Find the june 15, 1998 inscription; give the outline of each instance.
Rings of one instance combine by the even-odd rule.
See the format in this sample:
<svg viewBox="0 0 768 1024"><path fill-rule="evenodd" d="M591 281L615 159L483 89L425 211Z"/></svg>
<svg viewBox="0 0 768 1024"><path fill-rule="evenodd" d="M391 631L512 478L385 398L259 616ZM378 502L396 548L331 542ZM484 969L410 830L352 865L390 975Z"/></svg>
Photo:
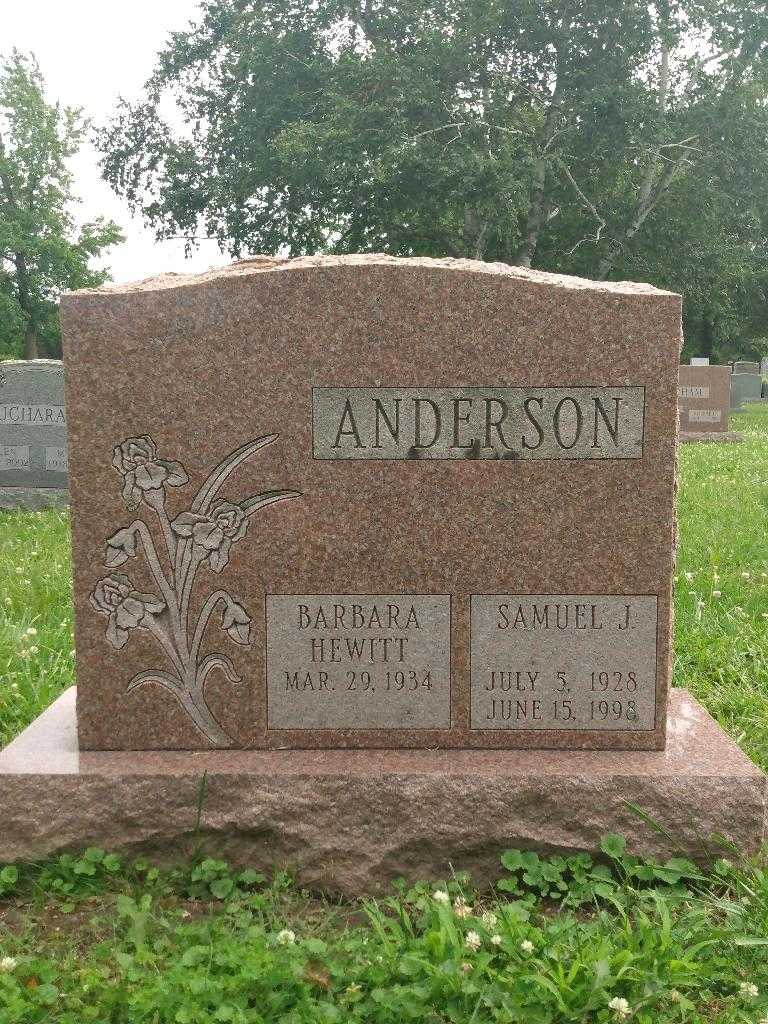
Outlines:
<svg viewBox="0 0 768 1024"><path fill-rule="evenodd" d="M642 458L645 394L643 386L619 387L545 387L371 388L313 387L313 448L315 459L629 459Z"/></svg>
<svg viewBox="0 0 768 1024"><path fill-rule="evenodd" d="M266 661L268 729L305 729L450 728L450 596L444 595L266 595Z"/></svg>
<svg viewBox="0 0 768 1024"><path fill-rule="evenodd" d="M471 725L473 729L652 730L655 719L657 599L654 595L472 595L471 600Z"/></svg>

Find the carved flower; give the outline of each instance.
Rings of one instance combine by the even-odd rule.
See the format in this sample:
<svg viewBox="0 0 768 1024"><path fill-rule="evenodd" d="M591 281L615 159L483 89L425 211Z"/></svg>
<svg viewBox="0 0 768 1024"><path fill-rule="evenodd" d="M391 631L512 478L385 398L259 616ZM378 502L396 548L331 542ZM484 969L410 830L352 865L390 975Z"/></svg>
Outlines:
<svg viewBox="0 0 768 1024"><path fill-rule="evenodd" d="M130 630L139 627L147 628L149 618L165 609L165 603L155 595L136 592L129 577L118 573L112 573L100 579L89 598L91 605L98 613L108 616L109 620L106 632L107 640L118 650L124 647L128 640Z"/></svg>
<svg viewBox="0 0 768 1024"><path fill-rule="evenodd" d="M235 601L230 601L223 612L222 621L222 627L235 642L245 646L249 643L251 618L243 607Z"/></svg>
<svg viewBox="0 0 768 1024"><path fill-rule="evenodd" d="M107 549L105 559L105 563L108 568L114 568L122 564L129 558L134 556L136 552L136 539L135 532L124 527L107 539Z"/></svg>
<svg viewBox="0 0 768 1024"><path fill-rule="evenodd" d="M179 536L192 539L193 543L209 560L210 568L217 573L221 572L228 563L231 545L245 536L248 523L247 516L240 505L223 500L215 504L208 514L189 512L181 513L171 524L172 528Z"/></svg>
<svg viewBox="0 0 768 1024"><path fill-rule="evenodd" d="M129 438L114 448L113 465L124 477L124 483L122 495L127 507L131 510L136 509L144 496L150 497L165 486L177 486L185 484L189 479L182 465L177 462L158 459L156 445L149 435L139 437Z"/></svg>

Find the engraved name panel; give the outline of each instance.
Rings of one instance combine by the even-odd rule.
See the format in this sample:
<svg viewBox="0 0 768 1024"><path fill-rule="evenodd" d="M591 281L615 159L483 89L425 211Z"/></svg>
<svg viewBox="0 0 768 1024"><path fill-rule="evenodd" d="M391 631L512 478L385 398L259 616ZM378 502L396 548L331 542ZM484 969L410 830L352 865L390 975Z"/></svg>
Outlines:
<svg viewBox="0 0 768 1024"><path fill-rule="evenodd" d="M266 595L266 646L267 722L270 729L377 729L450 728L450 662L451 598L446 595L400 595Z"/></svg>
<svg viewBox="0 0 768 1024"><path fill-rule="evenodd" d="M547 387L369 388L313 387L313 451L316 459L599 459L641 459L643 446L645 389L641 386L619 387Z"/></svg>
<svg viewBox="0 0 768 1024"><path fill-rule="evenodd" d="M471 601L471 723L472 729L651 730L655 723L657 604L656 595L473 595Z"/></svg>
<svg viewBox="0 0 768 1024"><path fill-rule="evenodd" d="M686 385L678 385L678 398L709 398L710 394L710 389L708 386Z"/></svg>
<svg viewBox="0 0 768 1024"><path fill-rule="evenodd" d="M2 445L0 448L0 470L28 470L30 467L30 448L28 445L14 446Z"/></svg>
<svg viewBox="0 0 768 1024"><path fill-rule="evenodd" d="M688 418L690 422L703 423L717 423L721 422L722 416L722 410L718 409L690 409L688 412Z"/></svg>
<svg viewBox="0 0 768 1024"><path fill-rule="evenodd" d="M68 456L66 448L60 447L45 446L44 452L45 470L48 472L61 472L66 473L68 470Z"/></svg>

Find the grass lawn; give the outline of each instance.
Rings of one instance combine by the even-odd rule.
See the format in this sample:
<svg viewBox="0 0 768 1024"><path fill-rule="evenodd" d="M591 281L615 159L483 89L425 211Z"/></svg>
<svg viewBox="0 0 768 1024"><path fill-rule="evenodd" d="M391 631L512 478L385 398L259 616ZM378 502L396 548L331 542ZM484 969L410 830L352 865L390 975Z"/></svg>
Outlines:
<svg viewBox="0 0 768 1024"><path fill-rule="evenodd" d="M283 874L271 880L203 858L169 872L94 851L29 867L0 869L0 1023L113 1024L256 1024L360 1021L374 1024L604 1021L768 1024L768 878L759 863L716 861L702 872L681 860L655 865L634 861L616 836L605 841L606 864L597 866L584 857L548 859L513 853L504 858L507 874L494 895L480 898L466 877L395 892L389 901L333 904L297 890ZM754 408L733 422L746 436L745 444L686 446L681 453L674 683L688 687L758 764L768 767L768 409ZM73 681L67 515L47 512L0 514L0 746L13 737Z"/></svg>

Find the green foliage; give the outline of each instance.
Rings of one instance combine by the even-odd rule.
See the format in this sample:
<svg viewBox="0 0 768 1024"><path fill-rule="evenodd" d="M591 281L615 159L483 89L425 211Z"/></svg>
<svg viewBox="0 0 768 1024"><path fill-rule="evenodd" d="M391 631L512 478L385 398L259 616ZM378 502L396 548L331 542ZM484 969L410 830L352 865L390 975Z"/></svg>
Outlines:
<svg viewBox="0 0 768 1024"><path fill-rule="evenodd" d="M567 897L554 906L539 892L546 882L564 877L563 860L575 876L589 868L590 858L536 858L510 852L501 858L514 872L529 871L533 881L524 897L479 899L466 875L434 884L400 885L391 897L334 907L290 886L282 874L269 884L256 872L237 873L222 862L210 860L165 871L142 861L123 867L99 850L16 871L15 888L0 901L0 914L13 909L20 926L0 934L0 1021L16 1024L107 1022L111 1024L315 1024L321 1022L497 1024L632 1021L644 1024L752 1024L768 1013L768 962L765 958L768 880L763 864L718 862L710 875L686 868L677 880L633 877L632 868L649 863L629 855L621 837L607 835L602 845L611 860L612 899L596 898L576 911ZM51 890L57 877L81 888L77 914L52 919ZM209 887L226 878L234 883L224 901L189 903L185 888L191 881Z"/></svg>
<svg viewBox="0 0 768 1024"><path fill-rule="evenodd" d="M559 0L476 3L469 0L353 0L297 0L208 0L196 25L172 35L139 102L123 102L98 137L105 177L156 229L158 236L214 237L232 254L384 251L395 254L474 256L585 276L641 279L684 293L687 346L704 354L756 351L766 345L766 187L768 183L767 12L759 0L677 0L661 4ZM177 129L162 116L171 102L184 125Z"/></svg>
<svg viewBox="0 0 768 1024"><path fill-rule="evenodd" d="M699 869L689 860L682 858L671 858L661 865L650 859L637 858L626 853L627 843L623 836L609 835L603 838L601 850L609 859L609 864L596 864L588 854L542 857L532 851L509 850L501 856L501 863L510 874L496 883L500 891L524 897L532 893L538 898L560 901L565 905L576 907L599 900L617 901L639 885L664 886L666 894L684 894L686 886L705 880Z"/></svg>
<svg viewBox="0 0 768 1024"><path fill-rule="evenodd" d="M15 51L0 69L0 357L42 354L60 356L60 331L57 303L61 291L102 284L108 277L107 272L90 269L90 260L99 256L105 248L123 239L116 224L100 218L76 228L70 208L75 201L67 161L79 151L87 126L77 110L50 104L45 100L43 79L36 61Z"/></svg>

